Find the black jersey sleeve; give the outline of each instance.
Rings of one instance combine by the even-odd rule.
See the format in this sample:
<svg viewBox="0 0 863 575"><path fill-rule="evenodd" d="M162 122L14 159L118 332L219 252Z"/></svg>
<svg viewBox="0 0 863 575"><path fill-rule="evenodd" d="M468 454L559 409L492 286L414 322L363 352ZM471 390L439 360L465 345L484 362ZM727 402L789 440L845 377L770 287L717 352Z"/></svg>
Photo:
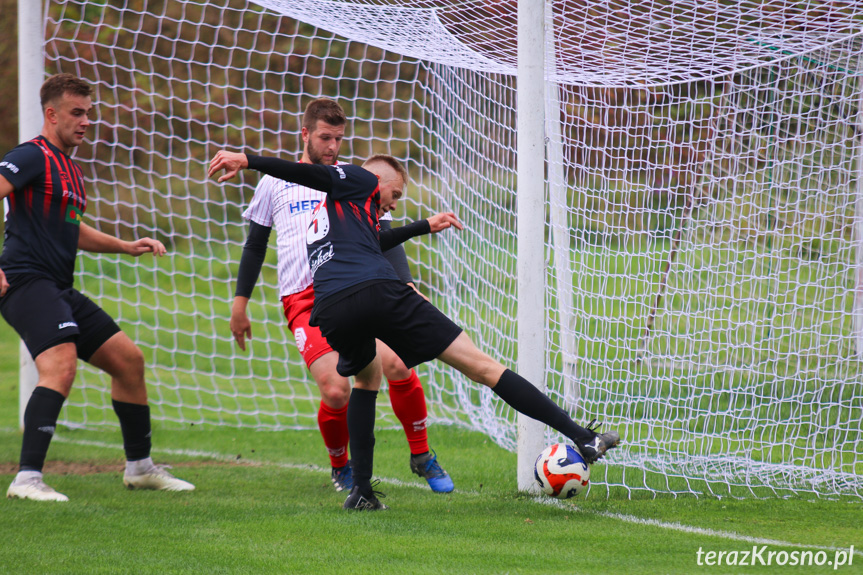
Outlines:
<svg viewBox="0 0 863 575"><path fill-rule="evenodd" d="M0 174L19 190L25 187L34 180L44 175L45 171L45 161L43 153L36 144L28 142L19 145L7 153L0 162Z"/></svg>
<svg viewBox="0 0 863 575"><path fill-rule="evenodd" d="M423 219L411 223L404 226L393 228L387 230L381 229L380 234L380 244L381 250L385 252L395 246L398 245L411 238L430 233L430 225L428 220Z"/></svg>
<svg viewBox="0 0 863 575"><path fill-rule="evenodd" d="M272 228L258 224L254 222L250 222L249 232L243 250L239 266L235 296L250 298L261 271L266 254L270 234Z"/></svg>
<svg viewBox="0 0 863 575"><path fill-rule="evenodd" d="M331 193L333 186L333 181L328 167L323 165L301 163L284 160L277 158L258 156L247 154L248 168L253 169L274 177L327 193Z"/></svg>
<svg viewBox="0 0 863 575"><path fill-rule="evenodd" d="M403 245L399 244L387 250L383 254L393 267L400 280L404 283L410 283L414 282ZM381 230L381 234L392 229L391 220L380 220Z"/></svg>

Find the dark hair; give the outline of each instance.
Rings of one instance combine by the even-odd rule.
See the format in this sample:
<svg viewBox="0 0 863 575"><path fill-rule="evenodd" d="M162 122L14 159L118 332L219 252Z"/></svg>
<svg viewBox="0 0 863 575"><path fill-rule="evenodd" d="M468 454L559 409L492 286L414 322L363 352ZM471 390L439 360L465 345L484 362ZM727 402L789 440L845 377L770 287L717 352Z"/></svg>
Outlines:
<svg viewBox="0 0 863 575"><path fill-rule="evenodd" d="M314 131L317 127L317 122L321 120L328 124L335 126L341 126L346 124L346 116L343 109L336 101L326 98L319 98L310 102L306 107L303 118L303 127L310 132Z"/></svg>
<svg viewBox="0 0 863 575"><path fill-rule="evenodd" d="M367 159L363 164L363 168L375 163L383 163L389 166L398 173L405 185L408 183L408 172L399 160L390 155L384 154L375 154Z"/></svg>
<svg viewBox="0 0 863 575"><path fill-rule="evenodd" d="M60 98L65 94L69 94L88 97L92 96L92 88L85 80L68 73L51 75L42 85L40 91L40 95L41 105L43 109Z"/></svg>

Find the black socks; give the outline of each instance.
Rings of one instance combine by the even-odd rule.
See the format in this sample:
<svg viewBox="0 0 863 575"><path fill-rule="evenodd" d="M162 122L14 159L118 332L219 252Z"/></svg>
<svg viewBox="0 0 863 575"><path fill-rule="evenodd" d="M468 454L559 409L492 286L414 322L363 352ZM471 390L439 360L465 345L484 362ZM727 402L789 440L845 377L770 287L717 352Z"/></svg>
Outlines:
<svg viewBox="0 0 863 575"><path fill-rule="evenodd" d="M378 392L353 387L348 405L347 418L351 461L354 483L362 490L370 490L370 483L373 471L373 460L375 441L374 428L376 413L376 400Z"/></svg>
<svg viewBox="0 0 863 575"><path fill-rule="evenodd" d="M528 381L507 368L502 375L499 381L492 390L508 404L521 413L546 424L556 430L562 433L575 442L592 440L594 434L574 422L564 410Z"/></svg>
<svg viewBox="0 0 863 575"><path fill-rule="evenodd" d="M113 409L119 419L127 461L136 461L149 458L151 449L151 431L150 410L148 405L131 404L112 400Z"/></svg>
<svg viewBox="0 0 863 575"><path fill-rule="evenodd" d="M47 452L52 438L54 434L57 420L65 399L62 394L46 387L37 386L29 399L24 416L24 429L20 461L20 471L42 471Z"/></svg>

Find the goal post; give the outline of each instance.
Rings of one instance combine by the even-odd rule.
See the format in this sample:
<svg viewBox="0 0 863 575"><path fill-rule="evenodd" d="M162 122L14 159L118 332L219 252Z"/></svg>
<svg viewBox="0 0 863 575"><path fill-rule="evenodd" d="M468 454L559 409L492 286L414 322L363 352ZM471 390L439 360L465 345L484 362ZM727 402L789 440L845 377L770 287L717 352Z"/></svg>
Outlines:
<svg viewBox="0 0 863 575"><path fill-rule="evenodd" d="M147 233L165 242L170 254L159 260L80 254L75 284L113 316L145 353L153 419L166 428L212 425L278 429L314 429L318 394L294 348L278 303L274 253L270 253L249 307L255 336L245 354L237 349L227 327L236 271L246 231L241 215L258 180L254 172L224 186L206 178L206 162L221 147L297 159L302 109L312 97L337 98L349 116L341 159L356 163L374 153L390 153L406 163L411 183L396 218L405 221L445 210L456 212L466 229L408 243L405 248L420 289L489 353L540 386L582 423L594 418L621 433L623 444L593 469L588 496L863 496L863 361L861 357L861 67L863 10L854 4L742 0L632 2L632 10L614 10L608 2L542 3L429 0L351 2L344 0L175 0L131 6L94 0L46 0L43 42L46 72L72 72L93 81L98 117L91 137L75 151L88 183L88 217L99 229L128 238ZM417 367L427 394L431 423L474 429L519 456L518 486L529 488L531 465L543 444L564 439L538 425L524 435L516 414L488 390L437 361ZM115 425L105 376L84 365L61 415L66 426ZM382 400L378 425L400 426Z"/></svg>
<svg viewBox="0 0 863 575"><path fill-rule="evenodd" d="M546 77L545 54L545 0L518 3L517 137L517 275L518 281L517 306L518 373L546 393L545 376L545 268L544 264L546 203L544 164L545 148L545 91ZM545 425L520 413L518 417L517 466L517 485L520 490L539 492L534 478L533 464L544 446Z"/></svg>
<svg viewBox="0 0 863 575"><path fill-rule="evenodd" d="M44 77L44 58L43 43L44 17L41 0L18 0L18 77L19 141L25 141L39 134L42 127L42 112L40 102L40 90ZM38 372L26 346L22 340L19 346L19 426L23 430L24 413L30 397L38 382ZM4 201L4 210L8 210L8 201Z"/></svg>

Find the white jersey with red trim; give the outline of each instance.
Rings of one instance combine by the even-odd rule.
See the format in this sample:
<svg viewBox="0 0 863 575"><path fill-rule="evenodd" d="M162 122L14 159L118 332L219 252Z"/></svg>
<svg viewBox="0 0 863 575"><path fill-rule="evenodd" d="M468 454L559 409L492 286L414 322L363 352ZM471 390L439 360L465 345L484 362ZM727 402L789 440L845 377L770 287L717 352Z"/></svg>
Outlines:
<svg viewBox="0 0 863 575"><path fill-rule="evenodd" d="M312 275L308 260L307 233L314 209L327 197L325 193L303 186L287 182L264 174L255 190L252 200L243 214L244 219L269 228L275 228L277 236L277 266L280 296L286 296L301 292L312 285ZM383 219L391 219L391 215L387 214Z"/></svg>

